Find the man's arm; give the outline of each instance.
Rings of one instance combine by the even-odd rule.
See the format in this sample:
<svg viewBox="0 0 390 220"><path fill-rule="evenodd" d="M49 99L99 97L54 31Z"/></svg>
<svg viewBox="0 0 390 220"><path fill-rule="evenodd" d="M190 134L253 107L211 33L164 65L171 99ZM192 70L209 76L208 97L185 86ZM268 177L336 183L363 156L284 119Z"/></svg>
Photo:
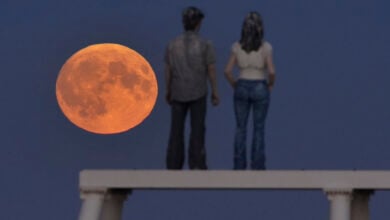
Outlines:
<svg viewBox="0 0 390 220"><path fill-rule="evenodd" d="M209 64L208 67L208 77L211 85L212 93L211 100L213 105L215 106L219 104L219 98L217 88L216 70L215 64Z"/></svg>
<svg viewBox="0 0 390 220"><path fill-rule="evenodd" d="M165 75L166 91L166 100L168 104L171 104L172 100L171 99L171 70L170 65L166 63L165 66Z"/></svg>

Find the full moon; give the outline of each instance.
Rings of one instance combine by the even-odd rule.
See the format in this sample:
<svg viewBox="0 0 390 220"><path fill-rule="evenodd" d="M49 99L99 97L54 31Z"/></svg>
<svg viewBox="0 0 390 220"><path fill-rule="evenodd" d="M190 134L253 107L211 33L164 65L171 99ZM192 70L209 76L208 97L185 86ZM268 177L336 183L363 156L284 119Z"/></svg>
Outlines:
<svg viewBox="0 0 390 220"><path fill-rule="evenodd" d="M135 51L122 45L116 44L106 43L92 45L78 51L69 58L62 67L59 73L56 84L56 95L58 103L63 113L72 123L81 128L90 132L100 134L111 134L124 132L140 124L151 112L155 104L158 92L157 82L154 71L146 59Z"/></svg>

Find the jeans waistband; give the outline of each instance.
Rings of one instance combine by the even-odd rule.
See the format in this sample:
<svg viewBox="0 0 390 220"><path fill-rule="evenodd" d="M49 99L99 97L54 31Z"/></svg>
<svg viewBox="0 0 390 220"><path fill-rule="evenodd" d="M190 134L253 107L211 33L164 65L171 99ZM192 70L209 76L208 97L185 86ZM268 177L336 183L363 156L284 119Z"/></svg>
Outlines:
<svg viewBox="0 0 390 220"><path fill-rule="evenodd" d="M267 83L267 80L263 79L256 80L244 79L238 79L237 83L238 82L247 83Z"/></svg>

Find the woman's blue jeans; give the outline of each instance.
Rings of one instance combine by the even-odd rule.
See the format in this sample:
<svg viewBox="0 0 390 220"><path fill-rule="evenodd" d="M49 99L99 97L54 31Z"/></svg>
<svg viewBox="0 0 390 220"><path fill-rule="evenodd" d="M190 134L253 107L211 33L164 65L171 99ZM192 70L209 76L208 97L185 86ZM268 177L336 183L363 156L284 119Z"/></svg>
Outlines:
<svg viewBox="0 0 390 220"><path fill-rule="evenodd" d="M258 170L265 169L265 142L264 138L265 122L266 117L270 100L270 94L266 80L247 80L239 79L236 85L234 93L234 107L236 119L236 128L234 146L234 169L240 170L242 169L246 169L247 165L246 155L247 157L246 148L247 124L250 110L252 109L253 127L253 135L251 153L251 162L250 167L254 170Z"/></svg>

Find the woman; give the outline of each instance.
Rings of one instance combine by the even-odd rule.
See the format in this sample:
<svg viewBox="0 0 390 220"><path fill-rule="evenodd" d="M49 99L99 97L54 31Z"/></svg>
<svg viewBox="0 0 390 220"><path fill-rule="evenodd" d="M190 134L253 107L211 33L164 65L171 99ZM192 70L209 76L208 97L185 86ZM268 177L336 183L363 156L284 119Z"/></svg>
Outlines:
<svg viewBox="0 0 390 220"><path fill-rule="evenodd" d="M264 29L262 20L260 14L256 12L250 12L246 17L243 23L240 42L233 43L231 55L225 69L225 75L234 90L234 107L237 126L236 127L234 146L234 169L241 170L247 168L246 155L246 130L249 112L252 109L254 129L251 152L251 159L250 168L254 170L260 170L265 169L265 156L264 149L265 147L264 134L265 121L270 100L270 91L274 85L275 77L275 70L272 58L272 46L268 42L264 40ZM232 72L235 65L239 67L239 75L237 80L234 76Z"/></svg>

